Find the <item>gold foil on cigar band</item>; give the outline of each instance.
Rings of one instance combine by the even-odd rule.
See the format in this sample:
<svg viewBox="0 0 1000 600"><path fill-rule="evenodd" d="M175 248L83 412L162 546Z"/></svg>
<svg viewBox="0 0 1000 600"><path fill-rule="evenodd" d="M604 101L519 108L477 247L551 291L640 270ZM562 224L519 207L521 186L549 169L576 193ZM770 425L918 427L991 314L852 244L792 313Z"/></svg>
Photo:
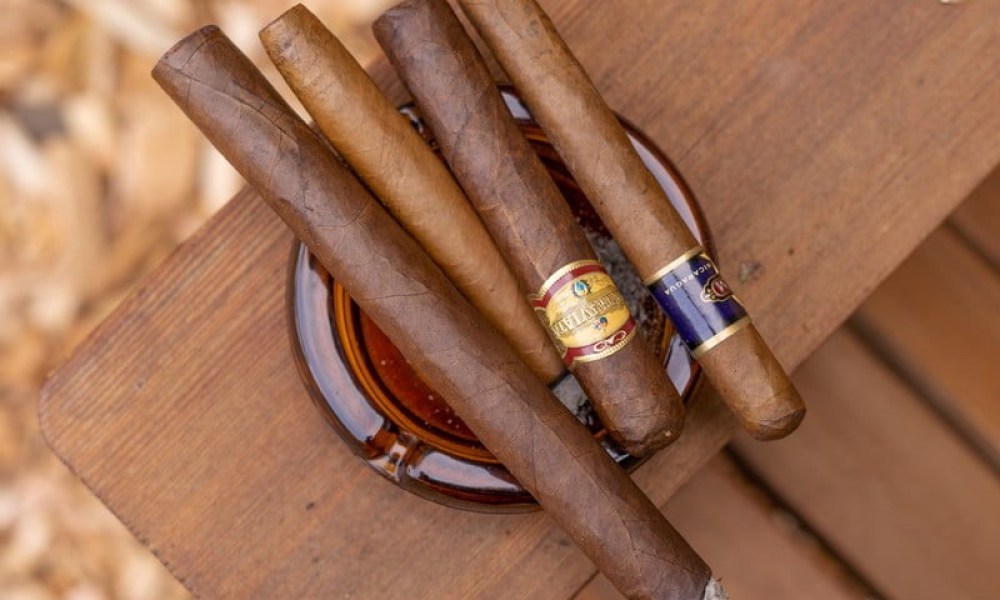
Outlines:
<svg viewBox="0 0 1000 600"><path fill-rule="evenodd" d="M683 264L693 257L705 251L702 246L699 245L692 248L673 260L663 267L657 270L655 273L644 280L644 285L648 287L654 284L679 266Z"/></svg>
<svg viewBox="0 0 1000 600"><path fill-rule="evenodd" d="M634 337L635 325L624 299L617 287L599 262L592 260L584 260L571 263L557 270L549 277L536 294L529 296L529 301L543 323L567 365L571 367L577 362L588 362L609 356L622 348Z"/></svg>
<svg viewBox="0 0 1000 600"><path fill-rule="evenodd" d="M637 327L633 327L629 330L623 329L618 331L615 335L608 339L595 344L595 352L588 354L579 354L573 357L573 362L569 365L571 368L577 363L593 362L604 358L617 352L627 345L636 336Z"/></svg>
<svg viewBox="0 0 1000 600"><path fill-rule="evenodd" d="M723 329L707 340L690 351L691 356L696 360L751 323L749 316L745 316L739 320Z"/></svg>
<svg viewBox="0 0 1000 600"><path fill-rule="evenodd" d="M582 260L569 263L558 269L550 275L540 287L538 292L530 297L532 299L545 297L545 295L556 282L570 272L576 269L593 265L600 267L600 263L594 260Z"/></svg>

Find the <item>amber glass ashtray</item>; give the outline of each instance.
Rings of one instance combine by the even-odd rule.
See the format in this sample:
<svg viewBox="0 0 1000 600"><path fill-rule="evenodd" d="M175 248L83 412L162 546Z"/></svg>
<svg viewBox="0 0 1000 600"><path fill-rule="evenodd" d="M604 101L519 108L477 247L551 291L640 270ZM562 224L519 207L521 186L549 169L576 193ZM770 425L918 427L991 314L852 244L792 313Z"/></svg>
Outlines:
<svg viewBox="0 0 1000 600"><path fill-rule="evenodd" d="M287 293L292 345L300 373L320 411L351 449L379 474L408 491L449 506L492 512L526 511L538 507L532 497L490 453L436 391L420 380L400 352L301 244L294 245ZM648 345L657 349L669 377L686 402L698 382L698 368L615 243L525 107L510 89L504 89L505 101L565 197L609 273L621 289ZM637 151L690 229L707 246L711 242L692 196L665 157L633 127L623 122ZM577 403L563 400L584 426L588 427L614 460L629 470L641 462L613 444L585 399ZM433 148L434 144L412 105L401 109Z"/></svg>

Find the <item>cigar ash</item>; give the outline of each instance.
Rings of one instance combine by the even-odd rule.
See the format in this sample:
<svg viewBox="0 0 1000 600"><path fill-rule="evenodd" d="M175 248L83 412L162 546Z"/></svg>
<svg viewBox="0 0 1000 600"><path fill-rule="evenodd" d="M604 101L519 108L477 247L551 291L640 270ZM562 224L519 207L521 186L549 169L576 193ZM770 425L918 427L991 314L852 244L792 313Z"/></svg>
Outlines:
<svg viewBox="0 0 1000 600"><path fill-rule="evenodd" d="M490 512L519 512L538 508L533 499L479 442L472 431L454 414L446 399L424 383L374 322L367 318L301 244L295 244L290 265L287 294L292 344L298 368L319 410L350 448L378 473L415 494L450 506ZM685 401L698 380L698 369L628 261L525 108L509 89L503 95L522 129L557 184L606 270L619 288L637 324L639 337L631 343L647 343L656 348L671 380ZM703 241L707 234L693 199L664 157L640 134L628 128L641 153L680 213L688 215L693 234ZM611 456L627 470L642 462L618 448L607 436L576 381L569 374L552 388L556 395L599 440ZM431 146L435 146L413 106L400 109Z"/></svg>

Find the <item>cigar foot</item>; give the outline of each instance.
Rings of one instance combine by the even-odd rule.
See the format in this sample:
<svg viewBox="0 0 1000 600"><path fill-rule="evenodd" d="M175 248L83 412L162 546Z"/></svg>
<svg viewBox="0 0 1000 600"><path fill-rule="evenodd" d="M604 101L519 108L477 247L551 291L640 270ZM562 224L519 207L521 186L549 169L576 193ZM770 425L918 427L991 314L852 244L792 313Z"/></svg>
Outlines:
<svg viewBox="0 0 1000 600"><path fill-rule="evenodd" d="M632 456L643 457L650 455L676 441L680 436L684 428L684 419L685 413L683 402L664 402L652 408L653 411L628 413L630 402L624 402L620 408L614 409L617 414L614 429L609 428L609 432L617 443ZM602 415L599 409L598 416Z"/></svg>
<svg viewBox="0 0 1000 600"><path fill-rule="evenodd" d="M775 440L786 436L795 430L804 417L806 408L800 395L754 327L748 325L702 356L698 360L713 385L736 416L745 430L758 440Z"/></svg>
<svg viewBox="0 0 1000 600"><path fill-rule="evenodd" d="M805 407L794 412L778 418L772 421L758 422L747 426L747 430L756 440L763 441L770 441L780 439L787 436L795 430L802 421L807 411Z"/></svg>
<svg viewBox="0 0 1000 600"><path fill-rule="evenodd" d="M616 432L616 437L627 441L619 442L623 449L631 455L637 457L647 456L671 444L679 437L683 430L683 420L674 420L672 426L650 432L647 427L642 427L642 437L639 437L638 432L629 431L627 427Z"/></svg>
<svg viewBox="0 0 1000 600"><path fill-rule="evenodd" d="M743 427L751 436L760 441L768 441L780 439L792 433L804 419L807 409L796 388L788 381L789 385L759 403L752 405L742 405L732 404L731 407L741 421ZM752 365L767 368L778 363L768 352L767 358L751 363L752 367L745 370L753 373Z"/></svg>
<svg viewBox="0 0 1000 600"><path fill-rule="evenodd" d="M657 451L673 443L680 435L682 428L679 427L659 434L649 439L646 439L633 445L624 446L623 449L632 456L637 457L645 457L651 455Z"/></svg>

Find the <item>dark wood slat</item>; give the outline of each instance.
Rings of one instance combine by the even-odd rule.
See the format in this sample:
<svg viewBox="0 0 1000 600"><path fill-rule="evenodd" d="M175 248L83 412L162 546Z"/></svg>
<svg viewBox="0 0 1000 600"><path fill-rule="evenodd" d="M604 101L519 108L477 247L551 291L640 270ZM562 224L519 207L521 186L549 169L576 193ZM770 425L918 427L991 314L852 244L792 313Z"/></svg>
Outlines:
<svg viewBox="0 0 1000 600"><path fill-rule="evenodd" d="M863 594L846 581L820 549L801 532L789 527L759 491L744 480L731 460L718 456L703 469L671 499L666 508L667 516L722 577L727 591L735 600L773 600L777 598L795 598L807 593L810 600L845 600L862 598ZM573 600L623 600L622 596L599 574Z"/></svg>
<svg viewBox="0 0 1000 600"><path fill-rule="evenodd" d="M949 221L962 235L995 269L1000 270L1000 168L990 174L970 195L952 215Z"/></svg>
<svg viewBox="0 0 1000 600"><path fill-rule="evenodd" d="M1000 276L950 228L944 227L934 232L860 307L854 320L866 338L951 421L1000 469L1000 310Z"/></svg>
<svg viewBox="0 0 1000 600"><path fill-rule="evenodd" d="M1000 481L990 467L902 381L897 378L855 335L840 329L795 374L796 381L813 402L813 412L800 434L777 444L759 444L739 435L734 443L741 457L857 570L881 592L896 600L993 599L1000 588L1000 572L996 568L1000 539Z"/></svg>

